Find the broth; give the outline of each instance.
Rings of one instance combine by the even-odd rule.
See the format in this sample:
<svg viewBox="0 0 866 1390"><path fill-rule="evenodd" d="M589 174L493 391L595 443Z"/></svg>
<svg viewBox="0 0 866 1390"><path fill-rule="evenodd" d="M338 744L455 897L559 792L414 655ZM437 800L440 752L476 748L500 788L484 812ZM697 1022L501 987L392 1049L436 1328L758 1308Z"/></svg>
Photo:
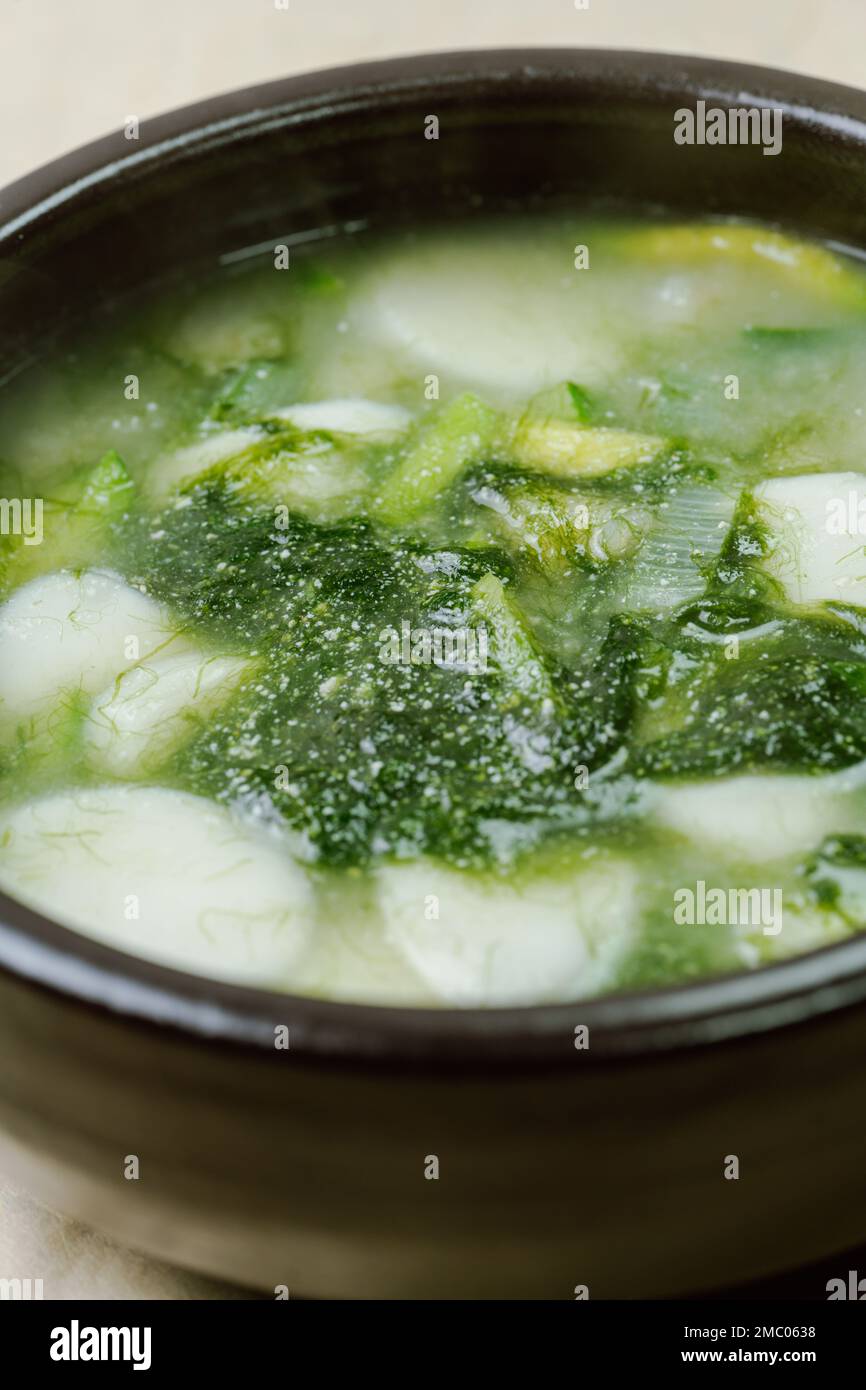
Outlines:
<svg viewBox="0 0 866 1390"><path fill-rule="evenodd" d="M866 274L855 260L765 227L543 215L316 246L256 260L109 313L98 326L60 344L0 390L0 886L72 927L123 949L203 974L307 995L390 1004L481 1006L545 1003L753 967L843 938L866 924Z"/></svg>

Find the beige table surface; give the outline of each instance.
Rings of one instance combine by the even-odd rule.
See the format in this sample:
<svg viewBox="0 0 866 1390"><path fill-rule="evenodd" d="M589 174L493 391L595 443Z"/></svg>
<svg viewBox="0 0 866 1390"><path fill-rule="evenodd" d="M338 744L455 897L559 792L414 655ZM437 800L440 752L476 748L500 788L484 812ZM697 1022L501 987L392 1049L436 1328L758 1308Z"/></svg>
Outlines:
<svg viewBox="0 0 866 1390"><path fill-rule="evenodd" d="M681 51L774 65L862 86L866 85L866 0L589 0L588 10L577 10L573 0L289 0L285 11L272 0L0 0L0 186L35 166L124 123L131 114L142 118L226 90L290 73L362 59L428 50L520 45L605 46ZM225 1298L226 1288L112 1245L93 1232L44 1210L23 1192L4 1187L0 1177L0 1277L43 1277L45 1298Z"/></svg>

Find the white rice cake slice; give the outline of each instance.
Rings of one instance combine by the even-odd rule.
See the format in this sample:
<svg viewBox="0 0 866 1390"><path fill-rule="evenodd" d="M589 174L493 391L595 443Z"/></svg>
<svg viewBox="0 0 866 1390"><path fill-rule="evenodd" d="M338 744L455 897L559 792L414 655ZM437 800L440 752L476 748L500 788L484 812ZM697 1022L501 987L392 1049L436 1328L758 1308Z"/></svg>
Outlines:
<svg viewBox="0 0 866 1390"><path fill-rule="evenodd" d="M647 789L644 805L651 821L712 852L758 864L814 851L827 834L858 830L863 822L862 796L856 797L863 775L857 768L819 777L783 773L749 774L693 782L659 783Z"/></svg>
<svg viewBox="0 0 866 1390"><path fill-rule="evenodd" d="M637 931L639 919L636 871L625 861L597 859L561 880L536 879L523 888L490 876L451 870L429 860L383 868L379 874L379 898L386 940L412 967L442 1004L454 1006L501 1006L535 1004L590 995L609 985Z"/></svg>
<svg viewBox="0 0 866 1390"><path fill-rule="evenodd" d="M239 820L209 800L166 788L108 786L97 789L68 790L0 810L0 883L5 891L84 934L130 953L210 977L260 985L287 984L311 937L314 897L305 869L291 856L285 840Z"/></svg>
<svg viewBox="0 0 866 1390"><path fill-rule="evenodd" d="M503 240L496 235L476 235L459 246L437 238L386 257L361 283L348 308L352 327L402 358L407 373L440 374L450 389L468 383L500 400L528 394L567 378L591 386L601 381L619 362L619 350L608 326L611 315L602 290L589 273L573 269L567 243L560 254L537 245L532 238Z"/></svg>
<svg viewBox="0 0 866 1390"><path fill-rule="evenodd" d="M755 492L760 518L769 531L770 552L765 562L766 571L782 584L789 599L797 605L813 606L833 600L855 605L866 605L866 475L850 472L836 472L777 477L760 484ZM858 504L863 501L863 530L858 530Z"/></svg>
<svg viewBox="0 0 866 1390"><path fill-rule="evenodd" d="M0 719L27 717L48 709L64 690L78 690L94 695L119 673L159 652L179 652L187 644L166 609L112 572L94 569L77 574L65 570L36 578L16 590L0 609Z"/></svg>
<svg viewBox="0 0 866 1390"><path fill-rule="evenodd" d="M201 729L202 723L232 696L245 672L252 670L249 662L239 657L209 656L197 650L166 657L139 665L112 682L93 700L85 732L91 756L108 772L120 779L146 776L159 767L178 746Z"/></svg>
<svg viewBox="0 0 866 1390"><path fill-rule="evenodd" d="M395 434L407 428L412 418L409 412L402 407L359 398L342 398L330 400L294 404L275 411L275 418L285 419L305 432L319 430L351 434Z"/></svg>

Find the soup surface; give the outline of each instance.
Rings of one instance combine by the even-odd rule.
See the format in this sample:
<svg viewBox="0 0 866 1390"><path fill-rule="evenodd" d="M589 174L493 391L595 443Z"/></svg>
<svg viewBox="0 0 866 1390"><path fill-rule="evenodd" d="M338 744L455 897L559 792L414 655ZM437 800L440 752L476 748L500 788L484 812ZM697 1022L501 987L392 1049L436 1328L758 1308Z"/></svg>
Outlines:
<svg viewBox="0 0 866 1390"><path fill-rule="evenodd" d="M542 217L375 239L362 236L232 262L211 279L113 309L0 388L0 887L81 931L131 952L211 976L311 995L392 1004L489 1006L557 1001L751 967L841 939L866 925L866 277L857 259L759 226Z"/></svg>

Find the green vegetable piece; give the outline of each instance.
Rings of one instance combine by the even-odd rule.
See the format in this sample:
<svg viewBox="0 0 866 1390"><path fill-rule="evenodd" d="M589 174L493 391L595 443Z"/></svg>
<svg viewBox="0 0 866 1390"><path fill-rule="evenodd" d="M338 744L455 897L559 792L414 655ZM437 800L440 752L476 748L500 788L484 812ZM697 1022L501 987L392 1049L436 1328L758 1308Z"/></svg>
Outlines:
<svg viewBox="0 0 866 1390"><path fill-rule="evenodd" d="M134 495L135 486L120 455L113 449L108 451L87 476L83 490L74 510L76 515L112 518L123 515Z"/></svg>
<svg viewBox="0 0 866 1390"><path fill-rule="evenodd" d="M637 508L612 505L606 498L560 490L552 485L532 482L501 486L482 485L472 493L473 501L484 509L512 552L529 558L550 577L557 577L578 560L603 565L633 553L642 541L641 520Z"/></svg>
<svg viewBox="0 0 866 1390"><path fill-rule="evenodd" d="M528 558L549 575L559 574L577 557L586 553L590 523L588 506L581 499L550 487L522 484L515 486L493 486L486 484L472 492L473 501L484 510L494 530L500 534L512 552Z"/></svg>
<svg viewBox="0 0 866 1390"><path fill-rule="evenodd" d="M666 446L660 437L605 427L591 427L556 419L543 421L524 415L519 422L512 441L512 455L522 466L561 477L601 477L618 469L651 463Z"/></svg>
<svg viewBox="0 0 866 1390"><path fill-rule="evenodd" d="M821 907L838 913L851 928L860 929L866 920L866 836L853 834L827 836L817 851L804 865L811 897Z"/></svg>
<svg viewBox="0 0 866 1390"><path fill-rule="evenodd" d="M738 223L717 222L645 226L616 236L617 250L655 267L696 267L727 262L746 268L759 268L776 276L782 285L805 290L830 304L861 309L866 305L866 280L852 262L820 245L796 239L764 227Z"/></svg>
<svg viewBox="0 0 866 1390"><path fill-rule="evenodd" d="M485 624L494 666L502 678L508 692L505 708L524 703L544 706L543 712L553 712L555 705L555 689L550 675L530 636L521 613L498 577L493 572L487 572L474 585L471 592L473 616Z"/></svg>
<svg viewBox="0 0 866 1390"><path fill-rule="evenodd" d="M857 661L827 660L812 656L771 657L757 650L751 658L719 663L715 675L691 695L682 727L636 751L636 770L643 776L720 776L743 770L777 767L786 771L814 772L844 768L866 758L866 664Z"/></svg>
<svg viewBox="0 0 866 1390"><path fill-rule="evenodd" d="M186 493L198 488L230 484L242 490L246 487L257 488L257 474L260 469L269 470L274 461L282 457L296 458L315 448L321 438L321 444L327 445L330 436L306 436L290 423L273 429L260 431L238 452L228 454L200 471L183 478L179 489Z"/></svg>
<svg viewBox="0 0 866 1390"><path fill-rule="evenodd" d="M665 650L649 636L646 625L629 614L616 614L610 620L598 654L590 670L581 677L573 706L572 717L585 763L597 769L614 757L630 737L641 710L649 699L655 699L660 693L666 666Z"/></svg>
<svg viewBox="0 0 866 1390"><path fill-rule="evenodd" d="M380 496L378 513L386 521L396 524L414 519L443 492L466 465L481 458L494 443L500 423L500 414L471 393L465 393L455 399L430 421L423 424L408 452L385 483Z"/></svg>
<svg viewBox="0 0 866 1390"><path fill-rule="evenodd" d="M756 347L794 351L812 350L830 345L840 339L839 330L819 327L766 327L761 325L745 326L743 333L745 340Z"/></svg>
<svg viewBox="0 0 866 1390"><path fill-rule="evenodd" d="M119 454L111 449L85 476L82 484L80 476L59 490L59 495L40 499L42 536L38 542L29 541L22 535L3 536L0 548L0 582L17 586L51 569L92 564L107 539L107 528L127 512L135 495L135 486Z"/></svg>
<svg viewBox="0 0 866 1390"><path fill-rule="evenodd" d="M300 372L296 360L274 360L257 358L241 367L229 370L211 408L211 418L236 424L264 421L272 418L277 410L296 397Z"/></svg>
<svg viewBox="0 0 866 1390"><path fill-rule="evenodd" d="M338 519L357 508L369 484L364 464L372 448L354 436L319 430L305 432L284 421L279 427L267 430L245 448L185 480L180 488L186 495L199 489L216 490L236 498L284 505L293 511L319 519Z"/></svg>
<svg viewBox="0 0 866 1390"><path fill-rule="evenodd" d="M572 382L566 381L538 393L529 400L523 419L548 420L562 420L586 425L591 422L594 412L592 398L584 388Z"/></svg>

